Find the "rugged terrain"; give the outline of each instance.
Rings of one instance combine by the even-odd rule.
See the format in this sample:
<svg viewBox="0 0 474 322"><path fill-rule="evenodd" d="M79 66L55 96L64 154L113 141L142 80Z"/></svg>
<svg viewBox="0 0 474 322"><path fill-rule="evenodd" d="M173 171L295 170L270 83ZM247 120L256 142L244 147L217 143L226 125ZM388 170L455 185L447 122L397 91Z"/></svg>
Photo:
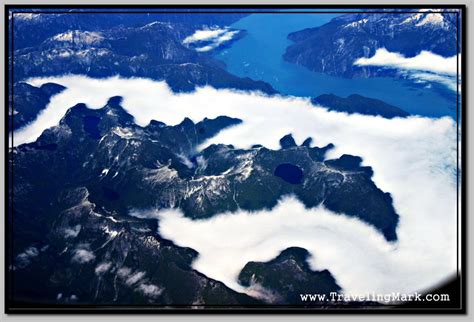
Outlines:
<svg viewBox="0 0 474 322"><path fill-rule="evenodd" d="M15 238L14 249L14 283L24 287L16 287L16 297L27 299L40 295L49 300L70 301L73 294L79 303L145 303L152 301L159 304L180 303L187 304L252 303L252 299L232 291L219 282L211 280L193 270L189 265L197 254L192 250L180 248L162 239L156 232L157 221L129 216L133 210L180 208L186 216L193 218L207 218L219 213L240 209L253 210L272 208L283 195L294 194L309 208L321 204L333 211L356 217L376 227L389 240L395 240L398 217L393 208L390 195L379 190L371 180L371 168L360 166L361 158L347 155L335 160L324 160L324 154L332 145L323 148L309 147L310 139L298 147L290 135L282 138L280 151L258 146L245 151L228 145L211 145L201 151L196 150L198 145L227 127L237 125L242 121L223 116L195 123L188 119L173 127L154 120L146 127L137 126L121 106L119 97L113 97L103 109L92 110L81 104L72 107L57 126L45 131L36 142L15 147L10 154L10 176L13 180L11 208ZM190 287L191 291L180 289L180 285ZM45 265L45 260L56 265ZM86 273L88 283L83 283Z"/></svg>
<svg viewBox="0 0 474 322"><path fill-rule="evenodd" d="M412 57L425 50L444 56L452 56L458 54L456 34L458 14L438 11L434 12L413 10L413 12L398 13L395 11L383 13L363 13L342 15L319 27L306 29L289 34L288 38L294 43L287 48L284 59L290 62L304 66L313 71L325 73L330 75L348 77L365 77L394 75L396 71L373 67L354 66L354 62L359 58L373 56L378 48L385 48L389 51L400 53L408 57Z"/></svg>
<svg viewBox="0 0 474 322"><path fill-rule="evenodd" d="M358 113L359 114L379 116L386 118L402 117L406 117L410 114L399 108L379 100L366 97L356 94L352 94L345 98L337 96L333 94L324 94L311 99L312 103L326 107L331 110L342 112L346 112L350 114Z"/></svg>
<svg viewBox="0 0 474 322"><path fill-rule="evenodd" d="M47 129L35 142L10 148L8 164L12 250L9 268L12 273L13 298L18 305L42 302L50 304L152 304L157 306L262 305L264 301L233 291L220 282L207 277L192 268L192 262L199 254L194 250L177 246L157 234L158 220L133 217L134 212L144 210L180 209L187 217L197 220L240 209L249 210L272 209L284 195L295 195L308 209L322 205L332 211L356 218L374 227L389 241L397 240L396 230L399 218L393 207L390 194L379 189L372 180L372 168L361 165L362 158L346 154L337 159L327 161L325 154L334 146L312 147L310 137L299 147L289 133L281 139L278 151L257 145L247 149L238 149L231 145L210 145L199 151L198 146L228 127L240 125L241 120L224 116L194 122L187 118L174 127L155 120L145 127L137 126L132 117L121 107L121 97L112 97L103 109L93 110L82 104L71 107L57 126ZM226 26L242 15L184 15L116 14L106 18L98 14L24 13L9 19L15 34L13 57L10 54L10 67L14 67L14 83L10 97L10 131L30 123L64 87L49 83L37 88L24 82L31 77L55 76L70 73L99 77L119 75L125 77L145 77L166 81L175 92L192 91L196 86L209 85L218 88L259 91L269 94L277 93L268 83L228 74L222 63L183 44L183 39L204 26L217 25ZM305 292L341 291L330 272L312 272L306 262L306 251L299 249L289 249L269 263L250 263L244 267L239 281L246 286L256 280L267 292L280 294L279 303L294 303L296 291L303 283ZM363 111L353 98L324 100L320 96L315 101L336 110L386 116L405 116L402 111L378 101L370 101L372 108ZM275 273L282 278L275 282Z"/></svg>

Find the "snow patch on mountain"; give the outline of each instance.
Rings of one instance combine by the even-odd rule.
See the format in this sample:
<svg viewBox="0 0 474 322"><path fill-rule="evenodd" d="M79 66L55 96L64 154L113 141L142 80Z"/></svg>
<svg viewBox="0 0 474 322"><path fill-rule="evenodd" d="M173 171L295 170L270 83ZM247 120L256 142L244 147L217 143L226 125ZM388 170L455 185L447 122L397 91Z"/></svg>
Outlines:
<svg viewBox="0 0 474 322"><path fill-rule="evenodd" d="M442 28L446 28L448 26L447 25L443 16L441 13L428 13L430 14L426 14L424 18L419 22L415 25L418 27L422 26L431 25Z"/></svg>
<svg viewBox="0 0 474 322"><path fill-rule="evenodd" d="M423 27L421 26L447 29L449 26L445 19L443 15L444 15L442 11L433 11L430 9L419 9L418 12L410 15L400 23L400 25L409 24L415 24L416 27Z"/></svg>
<svg viewBox="0 0 474 322"><path fill-rule="evenodd" d="M353 28L358 27L362 25L363 25L369 21L367 18L365 18L360 20L359 20L348 24L343 27L346 28Z"/></svg>
<svg viewBox="0 0 474 322"><path fill-rule="evenodd" d="M41 15L41 14L30 13L16 12L14 14L15 19L23 20L28 21L36 20L40 19Z"/></svg>
<svg viewBox="0 0 474 322"><path fill-rule="evenodd" d="M62 42L69 42L79 44L85 44L89 45L96 44L100 43L104 38L100 32L95 32L75 30L69 30L69 31L55 35L51 39L55 41Z"/></svg>

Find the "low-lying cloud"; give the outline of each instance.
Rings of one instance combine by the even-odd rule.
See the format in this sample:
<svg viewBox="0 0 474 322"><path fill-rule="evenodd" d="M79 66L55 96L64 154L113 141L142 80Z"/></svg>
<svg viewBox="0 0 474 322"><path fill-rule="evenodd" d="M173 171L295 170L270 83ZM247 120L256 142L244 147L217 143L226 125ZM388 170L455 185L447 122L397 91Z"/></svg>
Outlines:
<svg viewBox="0 0 474 322"><path fill-rule="evenodd" d="M24 251L16 256L16 266L19 268L23 268L28 266L34 258L38 256L40 252L39 252L38 248L34 247L35 246L31 246L27 248Z"/></svg>
<svg viewBox="0 0 474 322"><path fill-rule="evenodd" d="M438 82L455 91L456 91L456 84L458 56L444 57L428 51L422 51L417 55L413 57L406 57L400 53L390 52L384 48L378 48L374 56L367 58L363 57L357 59L353 64L359 66L374 66L392 68L407 72L413 72L408 75L422 81L431 81Z"/></svg>
<svg viewBox="0 0 474 322"><path fill-rule="evenodd" d="M183 40L183 44L188 45L194 44L196 51L203 52L209 51L218 47L226 42L230 41L235 35L239 33L239 30L231 30L227 28L216 28L210 29L196 30L192 35L187 37Z"/></svg>
<svg viewBox="0 0 474 322"><path fill-rule="evenodd" d="M134 291L138 292L147 297L154 299L160 296L164 289L163 288L151 283L149 283L148 278L145 277L146 273L141 271L137 271L133 272L131 268L127 267L121 267L117 272L117 276L121 278L124 283L129 287L133 287Z"/></svg>
<svg viewBox="0 0 474 322"><path fill-rule="evenodd" d="M390 52L384 48L381 48L376 51L375 55L369 58L360 58L355 61L355 65L364 66L386 66L400 69L424 71L428 71L436 73L451 75L457 75L457 56L445 57L426 51L421 51L417 56L411 57L406 57L400 53Z"/></svg>
<svg viewBox="0 0 474 322"><path fill-rule="evenodd" d="M143 283L138 286L137 290L143 294L144 295L151 298L156 298L160 296L163 291L164 290L156 285L152 284Z"/></svg>
<svg viewBox="0 0 474 322"><path fill-rule="evenodd" d="M96 275L102 275L110 270L112 266L112 262L103 262L96 266L95 271Z"/></svg>
<svg viewBox="0 0 474 322"><path fill-rule="evenodd" d="M75 262L81 264L87 263L93 261L96 257L94 253L90 250L88 245L82 246L81 244L74 252L74 254L71 260L73 262Z"/></svg>
<svg viewBox="0 0 474 322"><path fill-rule="evenodd" d="M49 105L34 122L15 133L15 145L34 141L44 129L56 125L70 107L81 102L95 110L105 105L109 97L123 95L123 107L133 116L138 125L145 126L153 119L175 126L187 116L194 121L225 115L243 120L241 124L222 131L200 146L203 148L213 143L233 144L236 148L247 148L257 143L278 150L280 138L291 132L298 143L311 136L315 145L320 147L332 142L336 147L328 153L327 158L334 158L346 153L361 156L364 165L372 166L374 173L373 179L379 188L392 194L395 209L400 216L396 243L387 243L381 234L372 227L356 219L333 213L323 208L306 209L292 197L284 197L275 209L251 213L240 211L233 214L222 214L207 220L195 221L183 217L179 210L164 210L150 214L160 219L160 233L179 245L194 248L200 255L193 264L194 268L238 291L246 290L236 282L236 275L248 261L267 261L277 256L279 252L290 246L301 246L311 252L310 265L315 269L328 269L346 293L355 294L370 292L404 292L427 289L456 273L457 256L456 228L456 123L449 117L437 119L417 117L386 119L379 117L335 112L312 105L308 99L266 95L255 92L238 92L230 90L219 90L209 87L199 88L193 93L172 93L165 83L144 79L124 79L116 77L101 80L78 76L31 79L30 84L37 86L46 82L56 82L68 88L52 98Z"/></svg>

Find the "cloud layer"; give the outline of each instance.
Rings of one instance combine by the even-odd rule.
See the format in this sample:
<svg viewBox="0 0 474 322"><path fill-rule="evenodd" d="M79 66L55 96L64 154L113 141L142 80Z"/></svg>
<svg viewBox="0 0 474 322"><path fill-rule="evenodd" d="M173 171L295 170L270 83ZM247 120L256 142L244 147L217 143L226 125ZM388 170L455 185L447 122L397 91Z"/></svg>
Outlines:
<svg viewBox="0 0 474 322"><path fill-rule="evenodd" d="M227 28L217 28L213 29L209 29L197 30L192 35L187 37L183 40L183 44L188 45L192 44L196 46L195 50L200 52L204 52L209 51L216 48L222 44L231 40L240 31L236 30L230 30ZM206 45L199 46L200 43Z"/></svg>
<svg viewBox="0 0 474 322"><path fill-rule="evenodd" d="M119 95L124 97L123 106L134 117L137 124L145 126L153 119L172 125L180 123L186 116L196 122L222 115L243 119L243 124L224 130L201 146L204 147L212 143L226 143L244 149L258 143L277 150L281 136L292 133L298 144L308 137L313 137L315 145L335 144L335 148L328 153L327 158L337 157L345 153L362 156L364 165L372 166L374 171L373 179L379 188L392 194L395 209L400 216L397 244L388 244L377 231L361 222L322 208L307 210L294 198L284 198L275 210L252 213L242 212L221 215L205 221L193 221L183 217L179 210L145 211L140 216L154 216L160 218L160 233L180 245L193 248L201 254L192 266L209 277L214 278L239 291L246 291L236 283L235 277L247 261L267 261L289 246L299 246L308 249L312 255L310 263L313 268L330 270L345 292L352 294L371 292L414 291L431 287L456 272L456 126L451 118L432 119L420 117L386 119L379 117L333 112L312 105L307 99L214 89L210 87L200 88L192 93L173 94L165 83L142 79L122 79L117 77L99 80L78 76L31 79L30 84L37 86L46 82L56 82L68 88L52 98L48 106L33 123L15 133L15 144L34 141L44 129L56 125L69 107L82 102L95 109L103 107L109 97Z"/></svg>
<svg viewBox="0 0 474 322"><path fill-rule="evenodd" d="M447 57L440 56L427 51L421 51L417 56L411 57L406 57L400 53L390 52L384 48L378 48L374 56L367 58L363 57L358 59L354 62L354 65L363 66L377 66L397 69L402 71L413 72L411 76L420 80L440 82L455 91L456 87L457 64L458 62L457 56Z"/></svg>

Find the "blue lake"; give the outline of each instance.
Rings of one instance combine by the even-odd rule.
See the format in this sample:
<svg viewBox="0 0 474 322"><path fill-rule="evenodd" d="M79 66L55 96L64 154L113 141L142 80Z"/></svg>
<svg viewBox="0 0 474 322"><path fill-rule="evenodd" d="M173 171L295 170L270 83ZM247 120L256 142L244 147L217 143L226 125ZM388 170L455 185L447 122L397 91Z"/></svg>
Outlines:
<svg viewBox="0 0 474 322"><path fill-rule="evenodd" d="M286 38L289 33L303 29L323 25L339 14L316 13L295 14L291 13L279 14L261 14L255 13L236 22L230 27L247 30L246 36L232 44L229 48L216 52L214 56L226 63L228 71L239 76L268 82L277 90L283 94L307 97L314 97L321 94L330 93L345 97L354 93L373 98L379 99L401 108L410 113L432 117L436 117L448 115L454 117L456 113L456 106L455 93L434 82L429 86L418 84L411 80L406 80L391 78L346 79L313 72L304 67L283 61L282 56L286 49L292 42Z"/></svg>
<svg viewBox="0 0 474 322"><path fill-rule="evenodd" d="M274 172L274 175L279 177L281 178L285 181L292 184L298 184L302 183L303 175L303 174L302 170L298 167L292 164L285 163L283 164L278 165Z"/></svg>

